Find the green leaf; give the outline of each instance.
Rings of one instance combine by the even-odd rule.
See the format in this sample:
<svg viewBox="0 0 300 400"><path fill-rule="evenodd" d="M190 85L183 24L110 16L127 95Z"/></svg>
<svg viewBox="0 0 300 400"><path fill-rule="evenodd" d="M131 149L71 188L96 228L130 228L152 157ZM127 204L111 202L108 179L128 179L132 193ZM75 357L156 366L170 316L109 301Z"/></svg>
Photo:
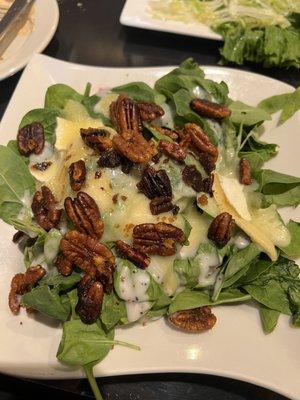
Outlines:
<svg viewBox="0 0 300 400"><path fill-rule="evenodd" d="M266 205L275 204L279 206L298 205L300 202L300 178L280 173L272 170L265 169L258 171L254 171L254 178L258 181L259 185L259 191L263 194Z"/></svg>
<svg viewBox="0 0 300 400"><path fill-rule="evenodd" d="M259 259L254 262L248 270L235 284L235 286L242 286L248 283L250 283L254 281L258 278L264 273L271 268L272 264L273 264L271 261L267 260L261 260Z"/></svg>
<svg viewBox="0 0 300 400"><path fill-rule="evenodd" d="M44 253L47 264L51 264L53 262L57 255L59 251L59 247L61 239L62 239L62 235L59 230L52 228L47 234L45 239L44 248Z"/></svg>
<svg viewBox="0 0 300 400"><path fill-rule="evenodd" d="M39 283L39 285L47 285L54 288L60 292L68 290L72 288L79 282L81 278L80 274L73 271L71 275L67 276L62 276L61 274L55 273L48 274L44 277L43 277Z"/></svg>
<svg viewBox="0 0 300 400"><path fill-rule="evenodd" d="M292 321L293 326L298 327L300 327L300 288L295 286L294 287L290 287L288 293L290 303L293 316Z"/></svg>
<svg viewBox="0 0 300 400"><path fill-rule="evenodd" d="M124 300L119 299L112 291L112 293L104 295L101 314L100 318L105 328L109 330L113 328L120 323L121 319L126 319L127 317L126 309Z"/></svg>
<svg viewBox="0 0 300 400"><path fill-rule="evenodd" d="M190 235L192 228L192 226L186 217L182 214L182 217L184 222L183 231L186 239L184 243L185 246L187 246L189 245L189 241L188 239Z"/></svg>
<svg viewBox="0 0 300 400"><path fill-rule="evenodd" d="M34 180L22 158L5 146L0 145L0 218L9 224L11 218L16 218L21 210L24 206L24 202L23 199L26 192L32 194L35 189L35 184Z"/></svg>
<svg viewBox="0 0 300 400"><path fill-rule="evenodd" d="M10 140L7 144L7 148L8 148L14 152L17 155L22 158L22 159L25 163L27 166L29 163L29 157L24 156L19 153L18 145L17 144L17 140Z"/></svg>
<svg viewBox="0 0 300 400"><path fill-rule="evenodd" d="M280 315L280 311L273 310L261 304L260 305L260 315L264 331L264 332L268 334L272 332L275 328L277 324L278 319Z"/></svg>
<svg viewBox="0 0 300 400"><path fill-rule="evenodd" d="M132 82L127 84L116 87L112 89L112 92L119 93L125 93L131 98L136 101L141 101L146 102L155 103L159 105L165 101L165 96L161 94L156 90L151 88L150 86L143 82Z"/></svg>
<svg viewBox="0 0 300 400"><path fill-rule="evenodd" d="M54 108L42 108L40 109L36 109L32 110L25 114L21 121L19 128L23 127L34 122L38 122L42 124L44 129L45 140L49 143L54 144L56 139L55 132L57 122L57 118L60 114L58 110Z"/></svg>
<svg viewBox="0 0 300 400"><path fill-rule="evenodd" d="M43 252L43 248L46 235L46 232L38 235L38 236L34 243L29 245L28 246L27 242L24 250L24 263L26 267L26 268L30 267L36 257L40 256ZM30 240L29 243L31 243Z"/></svg>
<svg viewBox="0 0 300 400"><path fill-rule="evenodd" d="M65 322L63 326L63 335L58 349L57 356L58 360L69 365L78 366L82 366L96 361L99 362L103 360L111 349L114 343L114 333L112 330L107 336L103 329L96 323L89 325L84 324L80 319L75 319L70 321Z"/></svg>
<svg viewBox="0 0 300 400"><path fill-rule="evenodd" d="M242 124L245 126L252 126L267 120L271 120L271 115L262 109L257 107L253 107L245 104L240 101L234 101L230 103L229 107L231 110L230 122L231 121L236 124Z"/></svg>
<svg viewBox="0 0 300 400"><path fill-rule="evenodd" d="M169 312L172 313L182 310L191 309L209 305L215 305L247 301L252 297L238 289L231 288L221 292L216 302L212 302L209 293L206 291L201 291L186 289L177 295L171 304L169 308Z"/></svg>
<svg viewBox="0 0 300 400"><path fill-rule="evenodd" d="M96 400L103 400L103 398L101 394L95 378L93 374L93 369L94 363L91 363L84 366L83 367L85 373L90 385Z"/></svg>
<svg viewBox="0 0 300 400"><path fill-rule="evenodd" d="M55 84L48 87L45 98L45 108L52 108L62 110L65 106L68 100L73 100L79 102L83 100L84 96L76 91L68 85L62 84Z"/></svg>
<svg viewBox="0 0 300 400"><path fill-rule="evenodd" d="M48 316L65 322L68 318L70 313L70 303L67 295L59 296L57 289L51 289L46 285L38 286L22 296L22 304L31 307L36 310Z"/></svg>
<svg viewBox="0 0 300 400"><path fill-rule="evenodd" d="M47 234L45 230L39 226L35 224L30 220L29 219L21 220L17 218L11 218L10 220L10 224L13 225L16 230L19 230L25 233L31 237L40 236L46 236L46 234Z"/></svg>
<svg viewBox="0 0 300 400"><path fill-rule="evenodd" d="M239 153L239 157L246 157L249 161L251 165L251 170L254 171L260 170L263 164L267 161L276 156L278 152L277 150L278 146L274 144L264 142L259 139L255 133L249 139L243 148Z"/></svg>
<svg viewBox="0 0 300 400"><path fill-rule="evenodd" d="M144 124L145 128L153 135L154 139L158 141L162 140L170 142L174 142L173 141L169 136L165 135L158 131L155 127L150 125L151 124L145 123Z"/></svg>
<svg viewBox="0 0 300 400"><path fill-rule="evenodd" d="M300 257L300 223L290 220L287 226L291 236L291 240L288 246L284 247L281 247L281 249L289 258L296 259Z"/></svg>

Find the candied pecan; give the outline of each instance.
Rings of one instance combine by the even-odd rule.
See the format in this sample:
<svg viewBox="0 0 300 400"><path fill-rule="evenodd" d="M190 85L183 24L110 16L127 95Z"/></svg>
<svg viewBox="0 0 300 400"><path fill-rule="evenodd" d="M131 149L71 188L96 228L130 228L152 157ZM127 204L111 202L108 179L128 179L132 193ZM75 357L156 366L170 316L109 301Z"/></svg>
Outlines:
<svg viewBox="0 0 300 400"><path fill-rule="evenodd" d="M28 268L25 273L19 273L14 276L11 282L11 286L9 294L9 307L13 314L18 314L20 307L20 300L19 295L22 295L30 291L35 284L46 274L46 270L39 265L32 267Z"/></svg>
<svg viewBox="0 0 300 400"><path fill-rule="evenodd" d="M186 165L182 172L182 178L185 184L192 187L196 192L198 192L202 190L202 176L201 174L194 165Z"/></svg>
<svg viewBox="0 0 300 400"><path fill-rule="evenodd" d="M215 316L212 312L210 307L206 306L204 307L200 307L192 309L185 310L174 313L169 316L169 321L176 327L185 331L190 332L202 332L213 328L217 320Z"/></svg>
<svg viewBox="0 0 300 400"><path fill-rule="evenodd" d="M82 159L78 161L74 162L70 165L69 169L69 173L70 183L72 190L76 191L80 190L83 185L85 181L86 175L86 170L85 163Z"/></svg>
<svg viewBox="0 0 300 400"><path fill-rule="evenodd" d="M139 110L135 102L131 99L125 94L120 94L116 101L112 102L110 106L110 114L111 120L118 133L121 134L129 130L131 131L140 132L142 127L141 126L141 122Z"/></svg>
<svg viewBox="0 0 300 400"><path fill-rule="evenodd" d="M91 236L81 233L75 230L66 233L60 243L60 249L64 257L69 260L69 262L81 269L88 274L96 277L103 285L106 292L111 292L113 283L113 278L115 258L110 249Z"/></svg>
<svg viewBox="0 0 300 400"><path fill-rule="evenodd" d="M162 107L153 103L144 102L140 101L141 102L137 102L137 106L140 113L140 116L143 121L151 121L160 117L162 117L165 113Z"/></svg>
<svg viewBox="0 0 300 400"><path fill-rule="evenodd" d="M129 130L119 135L115 135L112 140L115 148L118 152L128 159L133 162L140 163L146 163L150 161L153 156L157 153L157 151L154 146L145 139L141 133L133 130Z"/></svg>
<svg viewBox="0 0 300 400"><path fill-rule="evenodd" d="M202 191L206 193L211 197L213 196L213 192L212 187L213 189L214 175L212 174L207 178L203 179L202 184Z"/></svg>
<svg viewBox="0 0 300 400"><path fill-rule="evenodd" d="M150 209L152 214L155 215L173 210L174 207L172 203L172 197L164 196L162 197L157 197L151 200L150 203Z"/></svg>
<svg viewBox="0 0 300 400"><path fill-rule="evenodd" d="M87 274L86 273L80 281L78 285L78 301L75 309L80 318L83 323L88 324L92 324L96 322L99 317L101 312L104 293L103 287L101 283L94 278Z"/></svg>
<svg viewBox="0 0 300 400"><path fill-rule="evenodd" d="M177 133L178 132L167 127L162 127L155 125L153 125L153 128L160 133L171 138L171 139L176 140L179 138L179 134Z"/></svg>
<svg viewBox="0 0 300 400"><path fill-rule="evenodd" d="M43 151L45 139L44 136L44 129L42 124L38 122L34 122L19 129L18 133L17 138L18 149L21 154L28 157L31 153L39 154Z"/></svg>
<svg viewBox="0 0 300 400"><path fill-rule="evenodd" d="M68 216L78 231L85 233L95 238L101 238L102 234L103 234L104 226L99 209L96 203L93 198L83 191L78 192L77 197L72 200L70 196L65 199L65 209Z"/></svg>
<svg viewBox="0 0 300 400"><path fill-rule="evenodd" d="M201 116L209 118L220 119L222 119L230 116L231 114L231 110L226 106L207 100L196 98L191 101L190 106L195 112Z"/></svg>
<svg viewBox="0 0 300 400"><path fill-rule="evenodd" d="M246 158L241 158L239 162L239 180L241 184L247 185L251 185L252 181L251 174L251 169L249 160Z"/></svg>
<svg viewBox="0 0 300 400"><path fill-rule="evenodd" d="M198 156L198 158L202 166L207 174L211 174L214 170L216 166L215 162L213 158L213 157L206 153L199 153Z"/></svg>
<svg viewBox="0 0 300 400"><path fill-rule="evenodd" d="M119 240L115 242L117 250L121 255L135 264L139 267L143 269L147 268L148 267L150 262L150 258L144 253L143 252L136 249L124 242L124 241Z"/></svg>
<svg viewBox="0 0 300 400"><path fill-rule="evenodd" d="M63 256L63 254L59 254L55 262L55 265L59 273L64 276L68 276L72 273L73 269L73 263L69 261L66 257Z"/></svg>
<svg viewBox="0 0 300 400"><path fill-rule="evenodd" d="M88 129L81 128L80 131L81 137L86 145L95 150L96 150L101 153L111 148L112 148L112 142L110 138L110 134L106 129L100 128L86 128Z"/></svg>
<svg viewBox="0 0 300 400"><path fill-rule="evenodd" d="M186 157L187 155L187 151L176 142L171 142L163 140L162 140L160 141L159 142L159 149L163 152L169 157L179 162L183 161Z"/></svg>
<svg viewBox="0 0 300 400"><path fill-rule="evenodd" d="M61 216L62 210L56 208L57 204L56 200L50 189L46 186L42 186L40 191L39 189L34 195L33 200L31 207L33 214L37 221L40 226L47 231L58 226Z"/></svg>
<svg viewBox="0 0 300 400"><path fill-rule="evenodd" d="M185 236L182 230L176 227L171 224L161 222L156 224L148 223L136 225L133 230L133 246L144 253L151 255L158 254L156 255L167 256L174 255L176 252L176 243L183 244L185 240Z"/></svg>
<svg viewBox="0 0 300 400"><path fill-rule="evenodd" d="M171 185L170 180L165 170L162 169L157 171L153 167L149 167L144 170L141 180L137 185L138 190L144 194L144 195L150 199L154 199L156 197L172 197L172 189Z"/></svg>
<svg viewBox="0 0 300 400"><path fill-rule="evenodd" d="M39 171L44 171L49 168L52 164L52 162L40 162L42 163L37 163L33 165L32 165L31 169L32 168Z"/></svg>
<svg viewBox="0 0 300 400"><path fill-rule="evenodd" d="M233 230L235 225L235 221L229 213L224 212L215 217L211 223L208 232L207 237L214 242L217 246L221 248L225 246L231 238Z"/></svg>
<svg viewBox="0 0 300 400"><path fill-rule="evenodd" d="M187 123L184 127L186 133L190 135L192 143L196 148L196 149L202 153L204 153L208 154L213 157L214 161L216 162L218 155L218 150L210 141L208 137L201 128L197 125L193 123Z"/></svg>

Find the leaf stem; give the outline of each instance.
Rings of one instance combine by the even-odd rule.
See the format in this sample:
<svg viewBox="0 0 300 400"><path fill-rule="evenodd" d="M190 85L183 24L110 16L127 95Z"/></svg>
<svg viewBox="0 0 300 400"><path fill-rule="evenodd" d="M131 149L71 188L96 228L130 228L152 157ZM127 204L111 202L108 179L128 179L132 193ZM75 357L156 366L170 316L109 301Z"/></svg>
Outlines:
<svg viewBox="0 0 300 400"><path fill-rule="evenodd" d="M95 378L93 374L93 367L86 365L87 366L83 366L84 371L89 382L91 388L96 400L104 400L101 394Z"/></svg>

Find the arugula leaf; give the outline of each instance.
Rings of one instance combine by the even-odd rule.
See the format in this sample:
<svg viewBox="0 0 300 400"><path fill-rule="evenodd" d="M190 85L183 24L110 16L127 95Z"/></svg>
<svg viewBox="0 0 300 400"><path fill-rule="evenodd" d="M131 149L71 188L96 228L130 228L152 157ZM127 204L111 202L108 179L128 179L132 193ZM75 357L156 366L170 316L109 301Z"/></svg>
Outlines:
<svg viewBox="0 0 300 400"><path fill-rule="evenodd" d="M260 305L260 315L263 327L265 333L271 333L275 328L277 324L278 319L280 315L280 311L273 310L261 304Z"/></svg>
<svg viewBox="0 0 300 400"><path fill-rule="evenodd" d="M290 220L287 226L291 236L291 240L289 245L285 247L281 247L281 249L289 258L296 259L300 257L300 223Z"/></svg>
<svg viewBox="0 0 300 400"><path fill-rule="evenodd" d="M12 218L16 218L21 210L24 206L23 198L26 192L33 193L35 189L35 182L22 158L5 146L0 145L0 218L9 224L11 219Z"/></svg>
<svg viewBox="0 0 300 400"><path fill-rule="evenodd" d="M252 126L267 120L271 120L271 115L264 110L258 107L253 107L246 104L240 101L234 101L230 103L229 107L231 111L230 121L236 124L242 124L246 126Z"/></svg>
<svg viewBox="0 0 300 400"><path fill-rule="evenodd" d="M244 292L238 289L233 288L229 288L221 292L216 302L212 302L208 291L186 289L177 295L171 304L169 308L169 313L172 313L183 310L196 308L209 305L216 305L230 303L247 301L251 299L251 296Z"/></svg>
<svg viewBox="0 0 300 400"><path fill-rule="evenodd" d="M65 107L67 101L71 99L75 101L80 102L83 100L84 96L76 91L71 87L67 85L63 84L55 84L48 87L45 97L45 108L52 108L56 109L61 110Z"/></svg>
<svg viewBox="0 0 300 400"><path fill-rule="evenodd" d="M276 144L268 143L264 142L259 139L255 133L248 140L243 148L239 153L239 157L245 157L249 160L251 167L251 171L260 170L263 164L272 158L276 156L278 152L277 150L278 146Z"/></svg>
<svg viewBox="0 0 300 400"><path fill-rule="evenodd" d="M45 138L46 141L54 144L56 139L55 134L55 130L57 122L57 117L61 114L58 110L54 108L42 108L40 109L36 109L32 110L25 114L21 121L19 128L23 127L34 122L39 122L43 125Z"/></svg>
<svg viewBox="0 0 300 400"><path fill-rule="evenodd" d="M117 93L125 93L135 101L141 101L146 102L155 103L159 105L165 102L165 96L161 94L156 90L151 88L150 86L143 82L132 82L130 83L113 88L111 91Z"/></svg>
<svg viewBox="0 0 300 400"><path fill-rule="evenodd" d="M272 170L265 169L258 171L254 171L254 178L258 181L259 185L259 191L263 194L266 205L275 204L279 206L298 205L300 202L300 178L280 173Z"/></svg>
<svg viewBox="0 0 300 400"><path fill-rule="evenodd" d="M126 320L127 314L124 300L119 299L113 292L112 293L104 295L101 314L100 317L102 322L104 326L107 330L111 330L113 328L123 320Z"/></svg>
<svg viewBox="0 0 300 400"><path fill-rule="evenodd" d="M36 310L48 316L65 322L68 318L70 313L70 303L68 297L65 295L59 296L58 289L51 289L46 285L40 285L30 291L22 296L22 304L31 307Z"/></svg>
<svg viewBox="0 0 300 400"><path fill-rule="evenodd" d="M102 328L96 323L89 325L85 324L79 319L75 319L70 321L65 322L63 326L63 335L58 349L57 356L58 360L64 363L75 366L82 366L94 362L99 362L103 360L111 349L114 344L114 332L113 330L106 334Z"/></svg>

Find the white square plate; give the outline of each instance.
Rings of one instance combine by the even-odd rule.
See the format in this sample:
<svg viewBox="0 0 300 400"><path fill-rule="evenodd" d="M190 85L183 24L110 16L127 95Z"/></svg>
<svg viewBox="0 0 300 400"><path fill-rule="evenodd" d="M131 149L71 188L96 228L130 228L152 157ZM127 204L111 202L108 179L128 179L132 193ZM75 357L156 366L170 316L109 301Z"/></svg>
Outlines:
<svg viewBox="0 0 300 400"><path fill-rule="evenodd" d="M282 316L274 333L267 336L263 333L257 308L248 304L214 307L218 322L213 330L203 334L186 334L169 327L163 319L143 326L138 324L134 327L117 329L116 338L140 345L142 351L136 351L116 346L102 363L95 368L95 376L101 376L142 373L175 372L206 373L225 376L247 381L272 389L294 399L300 399L299 377L300 373L300 330L291 328L287 317ZM69 368L58 363L55 356L61 335L61 328L57 323L38 315L28 316L24 310L17 316L13 316L8 309L7 298L11 278L14 274L23 270L22 256L11 240L14 229L0 221L1 236L0 245L0 344L0 372L28 377L49 378L77 378L82 376L82 371ZM160 77L169 71L172 67L140 68L100 68L73 64L57 60L41 55L36 55L28 65L21 78L4 116L0 128L0 142L4 144L16 137L18 125L22 116L30 109L43 106L44 95L48 86L58 82L68 84L82 93L87 81L92 83L94 92L105 87L111 87L133 81L144 81L151 85ZM219 81L223 80L228 84L231 97L254 105L265 97L293 90L290 86L266 77L242 71L218 67L204 67L207 77ZM299 112L283 126L276 127L275 123L269 123L264 138L277 143L282 147L278 157L269 163L270 167L289 174L299 174L299 158L300 138L298 134L300 118ZM283 217L300 220L299 210L286 209Z"/></svg>
<svg viewBox="0 0 300 400"><path fill-rule="evenodd" d="M174 33L216 40L222 40L222 37L218 34L214 32L206 25L199 23L193 23L187 24L186 22L167 20L154 19L148 12L148 0L127 0L122 11L120 18L120 23L123 25L133 27Z"/></svg>

